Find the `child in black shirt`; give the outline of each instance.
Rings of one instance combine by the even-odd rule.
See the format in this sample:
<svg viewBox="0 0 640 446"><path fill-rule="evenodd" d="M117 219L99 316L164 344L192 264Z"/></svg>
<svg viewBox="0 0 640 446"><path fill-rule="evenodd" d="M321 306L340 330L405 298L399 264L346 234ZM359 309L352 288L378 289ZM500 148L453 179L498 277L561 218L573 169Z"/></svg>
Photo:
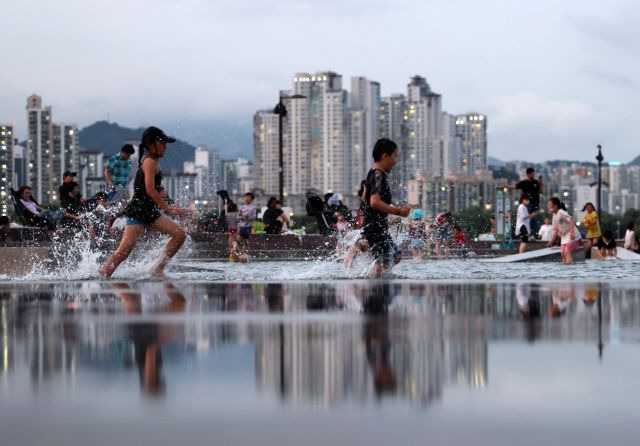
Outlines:
<svg viewBox="0 0 640 446"><path fill-rule="evenodd" d="M364 218L363 227L363 233L376 260L373 273L373 277L380 277L384 269L389 269L392 260L397 264L400 260L400 253L393 241L389 232L387 218L388 214L407 217L410 211L408 206L397 207L392 205L391 190L388 183L387 175L393 168L397 162L398 148L395 142L385 138L377 140L373 150L374 165L367 175L366 182Z"/></svg>

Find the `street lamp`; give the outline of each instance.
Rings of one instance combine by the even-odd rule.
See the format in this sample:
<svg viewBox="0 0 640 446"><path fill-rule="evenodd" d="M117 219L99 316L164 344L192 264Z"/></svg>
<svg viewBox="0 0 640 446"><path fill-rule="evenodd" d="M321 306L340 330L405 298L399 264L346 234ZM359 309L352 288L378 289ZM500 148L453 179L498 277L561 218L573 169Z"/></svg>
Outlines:
<svg viewBox="0 0 640 446"><path fill-rule="evenodd" d="M597 208L598 212L601 212L601 192L602 184L601 169L604 158L601 151L602 147L599 143L597 146L598 150L598 154L596 157L598 164L598 170L597 203Z"/></svg>
<svg viewBox="0 0 640 446"><path fill-rule="evenodd" d="M306 96L297 94L290 96L280 96L278 103L274 109L274 114L279 115L279 198L282 203L284 202L284 180L283 157L283 119L287 114L287 110L283 102L283 99L306 99Z"/></svg>

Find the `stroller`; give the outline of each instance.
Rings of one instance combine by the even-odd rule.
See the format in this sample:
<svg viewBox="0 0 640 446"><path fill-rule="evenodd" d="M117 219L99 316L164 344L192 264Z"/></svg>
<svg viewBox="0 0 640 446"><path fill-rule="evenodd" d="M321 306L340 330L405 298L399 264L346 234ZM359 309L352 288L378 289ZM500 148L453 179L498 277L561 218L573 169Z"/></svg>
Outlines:
<svg viewBox="0 0 640 446"><path fill-rule="evenodd" d="M32 226L41 227L53 230L56 229L55 223L48 219L34 214L28 210L20 200L20 197L17 191L11 188L10 192L16 213L21 224L28 226ZM31 201L40 206L38 202L31 196Z"/></svg>
<svg viewBox="0 0 640 446"><path fill-rule="evenodd" d="M335 225L337 221L333 211L326 210L324 202L316 193L309 193L307 197L306 207L307 215L315 217L317 222L320 233L324 235L328 235L335 232Z"/></svg>

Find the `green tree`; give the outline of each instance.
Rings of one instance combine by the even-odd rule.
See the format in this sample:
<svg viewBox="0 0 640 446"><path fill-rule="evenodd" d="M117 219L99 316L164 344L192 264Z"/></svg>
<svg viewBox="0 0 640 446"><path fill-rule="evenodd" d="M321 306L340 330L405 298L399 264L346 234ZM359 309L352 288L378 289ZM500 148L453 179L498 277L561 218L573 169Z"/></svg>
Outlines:
<svg viewBox="0 0 640 446"><path fill-rule="evenodd" d="M480 234L489 232L491 227L490 218L493 214L492 211L479 207L473 207L457 212L454 216L455 223L461 228L465 235L471 238L475 238Z"/></svg>

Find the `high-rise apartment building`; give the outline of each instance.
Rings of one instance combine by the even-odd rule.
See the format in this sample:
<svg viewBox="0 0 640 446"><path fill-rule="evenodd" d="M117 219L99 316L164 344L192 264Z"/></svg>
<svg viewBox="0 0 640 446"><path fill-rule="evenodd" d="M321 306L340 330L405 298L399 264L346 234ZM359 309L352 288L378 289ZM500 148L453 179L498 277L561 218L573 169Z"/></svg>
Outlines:
<svg viewBox="0 0 640 446"><path fill-rule="evenodd" d="M404 157L402 164L404 168L403 176L405 180L416 178L421 175L438 176L443 170L441 165L442 161L443 140L442 121L442 96L432 91L425 78L415 75L407 86L408 107L405 111L405 118L407 130L406 149L399 154Z"/></svg>
<svg viewBox="0 0 640 446"><path fill-rule="evenodd" d="M457 115L456 120L456 134L462 138L462 167L464 172L469 175L472 175L478 171L487 170L487 119L486 115L473 112L465 114Z"/></svg>
<svg viewBox="0 0 640 446"><path fill-rule="evenodd" d="M18 188L26 183L26 161L25 156L26 148L23 146L18 144L14 144L13 149L12 159L13 173L11 181L13 188L17 190Z"/></svg>
<svg viewBox="0 0 640 446"><path fill-rule="evenodd" d="M347 162L348 166L347 171L348 176L346 193L353 194L359 189L360 183L365 177L369 167L372 163L371 152L376 140L379 138L381 121L379 115L382 104L380 86L378 82L368 80L366 77L352 77L351 84L348 137L347 146L348 157Z"/></svg>
<svg viewBox="0 0 640 446"><path fill-rule="evenodd" d="M60 123L53 123L51 127L52 131L51 160L51 183L49 187L50 192L50 199L54 201L58 200L58 189L62 181L62 176L65 171L77 172L79 168L78 145L78 130L76 124Z"/></svg>
<svg viewBox="0 0 640 446"><path fill-rule="evenodd" d="M255 187L259 189L267 195L277 195L279 191L279 126L278 120L279 116L268 110L259 111L254 115L253 122L255 181ZM291 185L290 181L291 175L288 174L289 182L287 190L291 190ZM288 160L287 166L290 170L291 161ZM291 156L290 150L287 156Z"/></svg>
<svg viewBox="0 0 640 446"><path fill-rule="evenodd" d="M50 201L50 191L51 193L50 183L52 171L51 155L52 135L53 131L52 114L52 110L50 106L43 109L41 97L34 94L27 99L27 115L28 131L27 138L26 157L27 183L32 189L33 197L41 203Z"/></svg>
<svg viewBox="0 0 640 446"><path fill-rule="evenodd" d="M0 124L0 215L8 215L10 200L10 188L15 186L13 183L13 166L14 130L13 125L7 124Z"/></svg>
<svg viewBox="0 0 640 446"><path fill-rule="evenodd" d="M202 197L214 196L216 191L220 189L222 183L221 160L216 150L211 150L205 146L197 146L195 153L194 160L189 168L185 165L184 172L193 173L197 174L195 196Z"/></svg>
<svg viewBox="0 0 640 446"><path fill-rule="evenodd" d="M346 172L348 165L348 156L347 151L349 115L347 105L347 94L342 88L342 76L332 72L320 72L313 75L306 73L295 74L293 93L305 96L305 99L290 100L287 108L289 112L288 119L290 142L288 149L290 160L285 172L290 168L292 177L292 190L284 191L293 194L304 194L307 190L312 188L323 192L328 191L343 192L349 187Z"/></svg>

